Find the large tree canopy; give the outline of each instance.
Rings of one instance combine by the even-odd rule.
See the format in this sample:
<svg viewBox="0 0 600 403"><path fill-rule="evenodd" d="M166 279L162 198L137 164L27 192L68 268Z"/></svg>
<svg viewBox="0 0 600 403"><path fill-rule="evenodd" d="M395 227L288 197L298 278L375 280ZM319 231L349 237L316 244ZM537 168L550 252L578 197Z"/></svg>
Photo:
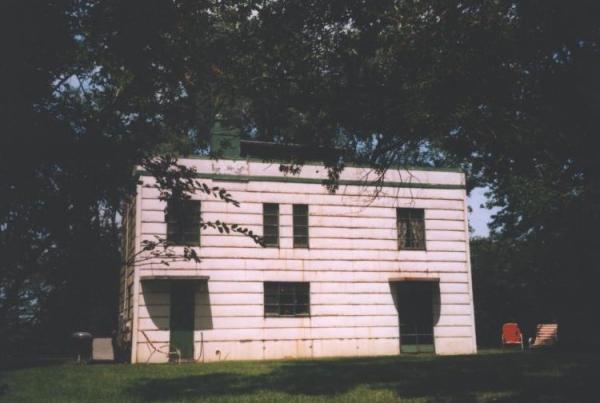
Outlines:
<svg viewBox="0 0 600 403"><path fill-rule="evenodd" d="M246 136L273 141L325 147L339 152L325 162L335 171L351 160L366 161L382 171L394 164L460 165L469 173L470 185L488 185L492 203L502 208L494 222L494 237L536 245L528 256L555 291L542 297L562 301L551 305L568 333L589 339L593 308L598 302L595 290L600 244L594 233L600 222L600 167L595 148L600 102L600 5L595 1L438 1L434 0L360 1L179 1L57 0L40 2L8 0L1 4L6 52L2 65L0 164L0 242L3 257L0 274L0 337L16 337L23 324L52 323L61 328L110 326L118 265L119 202L132 190L131 168L158 153L184 154L208 151L209 129L218 115L244 130ZM301 162L309 156L296 155L293 162Z"/></svg>

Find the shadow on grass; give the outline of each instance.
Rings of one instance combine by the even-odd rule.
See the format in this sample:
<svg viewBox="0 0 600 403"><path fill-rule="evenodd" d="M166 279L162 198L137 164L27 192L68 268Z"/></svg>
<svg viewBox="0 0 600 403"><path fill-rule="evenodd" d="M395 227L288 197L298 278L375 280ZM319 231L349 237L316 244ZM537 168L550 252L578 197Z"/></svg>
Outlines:
<svg viewBox="0 0 600 403"><path fill-rule="evenodd" d="M399 357L308 361L291 361L275 365L271 372L252 375L239 372L215 372L208 374L165 379L157 378L141 379L128 390L131 396L145 401L182 400L215 397L233 397L262 392L270 392L310 396L332 396L350 393L355 389L386 390L401 398L422 398L447 401L471 401L483 398L509 400L540 400L573 401L584 400L593 382L591 377L596 365L572 365L572 361L561 363L561 356L554 354L502 354L483 357Z"/></svg>
<svg viewBox="0 0 600 403"><path fill-rule="evenodd" d="M17 359L12 360L0 361L0 371L15 370L19 369L34 368L55 366L75 361L71 358L65 357L45 357L39 358L33 357L35 358L24 358L16 360Z"/></svg>
<svg viewBox="0 0 600 403"><path fill-rule="evenodd" d="M47 357L45 358L23 358L19 360L0 360L0 397L8 394L9 386L3 380L5 372L15 370L33 368L50 367L59 365L69 361L69 359L64 357Z"/></svg>

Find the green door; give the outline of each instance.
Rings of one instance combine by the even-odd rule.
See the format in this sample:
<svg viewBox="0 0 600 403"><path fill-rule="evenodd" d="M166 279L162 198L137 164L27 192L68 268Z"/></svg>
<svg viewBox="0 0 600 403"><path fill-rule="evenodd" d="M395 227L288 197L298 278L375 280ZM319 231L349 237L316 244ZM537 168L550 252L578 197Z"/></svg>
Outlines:
<svg viewBox="0 0 600 403"><path fill-rule="evenodd" d="M180 280L182 281L173 281L171 285L170 304L170 344L172 352L176 347L180 351L182 359L189 360L193 360L194 356L194 308L195 282Z"/></svg>
<svg viewBox="0 0 600 403"><path fill-rule="evenodd" d="M400 339L400 351L403 353L413 353L434 352L433 318L434 312L433 302L434 300L434 288L438 284L433 282L407 281L397 283L397 300L399 317Z"/></svg>

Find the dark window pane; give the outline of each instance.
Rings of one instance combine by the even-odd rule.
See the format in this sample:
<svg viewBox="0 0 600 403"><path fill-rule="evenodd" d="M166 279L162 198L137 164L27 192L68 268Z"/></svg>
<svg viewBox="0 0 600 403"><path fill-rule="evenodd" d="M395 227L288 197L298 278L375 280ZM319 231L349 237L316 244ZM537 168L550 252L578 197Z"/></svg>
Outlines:
<svg viewBox="0 0 600 403"><path fill-rule="evenodd" d="M271 235L272 236L277 236L279 232L279 230L278 226L269 225L265 225L264 228L264 235L267 236Z"/></svg>
<svg viewBox="0 0 600 403"><path fill-rule="evenodd" d="M278 245L278 243L277 238L270 237L266 237L265 236L264 241L265 246L277 247Z"/></svg>
<svg viewBox="0 0 600 403"><path fill-rule="evenodd" d="M264 315L267 316L278 316L280 315L279 311L280 309L278 304L273 304L269 305L265 305L265 311Z"/></svg>
<svg viewBox="0 0 600 403"><path fill-rule="evenodd" d="M263 235L265 246L275 247L279 246L279 204L265 203L263 206Z"/></svg>
<svg viewBox="0 0 600 403"><path fill-rule="evenodd" d="M423 209L411 209L399 208L397 211L397 219L398 245L399 249L410 249L425 250L425 234L424 211Z"/></svg>
<svg viewBox="0 0 600 403"><path fill-rule="evenodd" d="M293 315L294 313L294 309L293 305L281 305L280 308L280 315Z"/></svg>
<svg viewBox="0 0 600 403"><path fill-rule="evenodd" d="M308 238L304 237L296 237L298 238L294 238L294 247L297 248L307 248L308 246Z"/></svg>
<svg viewBox="0 0 600 403"><path fill-rule="evenodd" d="M422 344L434 344L434 339L432 334L420 334L419 337L419 343Z"/></svg>
<svg viewBox="0 0 600 403"><path fill-rule="evenodd" d="M263 204L263 212L266 216L267 214L274 215L278 215L279 213L279 205L275 203L267 203Z"/></svg>
<svg viewBox="0 0 600 403"><path fill-rule="evenodd" d="M308 227L304 226L296 226L298 227L294 227L294 236L298 236L298 237L302 236L307 237L308 235Z"/></svg>
<svg viewBox="0 0 600 403"><path fill-rule="evenodd" d="M293 225L294 247L308 247L309 230L308 223L308 205L301 204L303 205L293 205Z"/></svg>
<svg viewBox="0 0 600 403"><path fill-rule="evenodd" d="M401 335L401 344L408 344L410 345L417 344L417 337L413 335Z"/></svg>
<svg viewBox="0 0 600 403"><path fill-rule="evenodd" d="M307 305L297 305L296 314L301 315L309 315L310 311L309 310L309 306Z"/></svg>
<svg viewBox="0 0 600 403"><path fill-rule="evenodd" d="M287 316L301 315L305 316L310 314L310 292L309 283L303 282L265 282L264 285L265 316L272 316L276 315Z"/></svg>
<svg viewBox="0 0 600 403"><path fill-rule="evenodd" d="M294 303L295 302L293 293L289 293L283 292L280 295L280 301L279 299L280 304L289 305L293 305Z"/></svg>
<svg viewBox="0 0 600 403"><path fill-rule="evenodd" d="M166 214L165 218L167 223L167 242L171 245L200 245L200 202L193 200L185 200L176 202L169 202L166 210Z"/></svg>
<svg viewBox="0 0 600 403"><path fill-rule="evenodd" d="M397 209L398 217L398 219L401 219L406 220L410 218L409 213L409 209Z"/></svg>
<svg viewBox="0 0 600 403"><path fill-rule="evenodd" d="M265 282L264 284L264 288L265 294L278 294L279 292L279 288L278 283L272 282Z"/></svg>
<svg viewBox="0 0 600 403"><path fill-rule="evenodd" d="M269 225L278 226L279 221L278 216L266 215L264 217L264 225Z"/></svg>
<svg viewBox="0 0 600 403"><path fill-rule="evenodd" d="M296 204L294 205L293 206L293 214L296 216L304 215L305 217L308 213L308 205L304 204Z"/></svg>
<svg viewBox="0 0 600 403"><path fill-rule="evenodd" d="M265 304L274 305L275 305L279 303L279 298L277 294L265 294Z"/></svg>

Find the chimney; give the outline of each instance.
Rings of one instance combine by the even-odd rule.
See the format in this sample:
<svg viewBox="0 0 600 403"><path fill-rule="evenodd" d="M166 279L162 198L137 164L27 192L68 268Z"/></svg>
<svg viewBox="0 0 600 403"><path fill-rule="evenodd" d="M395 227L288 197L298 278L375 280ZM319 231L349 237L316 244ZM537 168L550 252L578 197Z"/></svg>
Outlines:
<svg viewBox="0 0 600 403"><path fill-rule="evenodd" d="M240 158L240 146L241 130L231 126L233 125L228 124L226 120L220 117L217 117L211 131L211 142L210 146L211 150L211 154L218 158L231 159L235 159Z"/></svg>

